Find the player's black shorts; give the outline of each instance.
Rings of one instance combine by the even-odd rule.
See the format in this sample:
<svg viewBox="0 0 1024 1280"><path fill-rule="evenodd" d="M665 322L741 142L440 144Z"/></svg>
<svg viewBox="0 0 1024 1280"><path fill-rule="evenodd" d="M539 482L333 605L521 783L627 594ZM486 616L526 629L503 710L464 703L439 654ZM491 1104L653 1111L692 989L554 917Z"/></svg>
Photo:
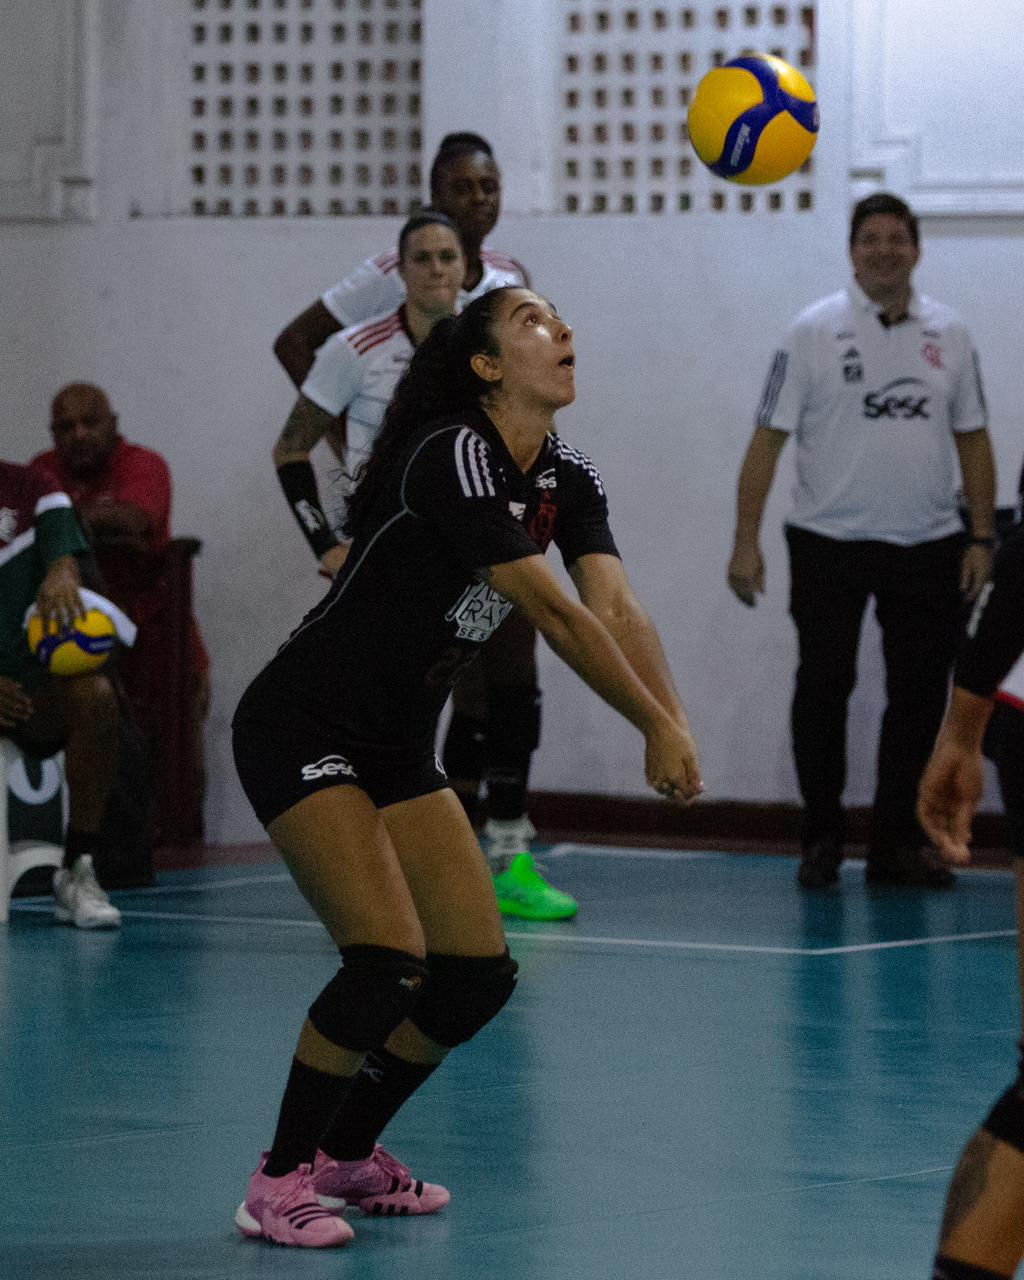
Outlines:
<svg viewBox="0 0 1024 1280"><path fill-rule="evenodd" d="M361 743L330 722L300 717L252 716L244 700L232 723L234 759L241 783L261 823L265 826L315 791L338 785L350 785L362 789L379 809L439 790L449 784L436 754L433 737L398 746Z"/></svg>

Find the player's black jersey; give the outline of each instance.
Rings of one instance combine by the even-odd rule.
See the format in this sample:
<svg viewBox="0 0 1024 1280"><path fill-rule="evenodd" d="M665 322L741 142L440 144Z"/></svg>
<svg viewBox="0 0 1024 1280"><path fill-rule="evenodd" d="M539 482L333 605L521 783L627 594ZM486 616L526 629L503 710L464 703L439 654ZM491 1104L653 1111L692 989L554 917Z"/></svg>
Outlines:
<svg viewBox="0 0 1024 1280"><path fill-rule="evenodd" d="M968 625L967 632L957 657L954 678L957 685L984 697L991 696L1024 651L1024 525L1020 525L1006 540L995 558L992 579L982 589Z"/></svg>
<svg viewBox="0 0 1024 1280"><path fill-rule="evenodd" d="M393 743L432 733L452 685L513 607L476 576L481 568L538 554L554 541L568 566L587 553L618 554L608 525L607 505L599 474L588 458L551 433L527 474L520 472L497 429L482 410L424 425L405 447L328 595L307 616L252 685L256 701L338 725L354 742ZM245 714L255 717L257 708L249 701Z"/></svg>

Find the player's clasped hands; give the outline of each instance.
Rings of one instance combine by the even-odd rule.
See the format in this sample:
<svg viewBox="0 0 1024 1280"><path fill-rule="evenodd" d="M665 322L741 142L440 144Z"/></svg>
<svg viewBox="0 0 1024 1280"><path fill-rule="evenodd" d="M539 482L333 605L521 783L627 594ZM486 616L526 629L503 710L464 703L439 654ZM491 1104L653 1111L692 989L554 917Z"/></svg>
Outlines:
<svg viewBox="0 0 1024 1280"><path fill-rule="evenodd" d="M648 784L670 802L685 807L691 805L704 790L696 744L689 731L670 721L664 726L660 726L647 735L645 772Z"/></svg>

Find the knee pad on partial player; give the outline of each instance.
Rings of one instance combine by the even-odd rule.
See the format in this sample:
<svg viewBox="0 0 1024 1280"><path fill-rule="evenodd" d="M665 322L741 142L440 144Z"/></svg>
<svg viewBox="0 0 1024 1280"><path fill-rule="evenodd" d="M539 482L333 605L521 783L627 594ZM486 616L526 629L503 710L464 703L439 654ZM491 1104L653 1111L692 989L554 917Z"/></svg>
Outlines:
<svg viewBox="0 0 1024 1280"><path fill-rule="evenodd" d="M455 711L452 715L443 746L442 764L447 775L454 780L464 779L479 780L483 772L486 735L486 725L480 721Z"/></svg>
<svg viewBox="0 0 1024 1280"><path fill-rule="evenodd" d="M1024 1153L1024 1074L1019 1074L1013 1084L998 1100L990 1112L982 1127L985 1132Z"/></svg>
<svg viewBox="0 0 1024 1280"><path fill-rule="evenodd" d="M486 957L469 957L428 953L427 962L430 975L411 1018L415 1026L427 1037L444 1046L453 1047L469 1040L502 1009L515 988L518 966L506 950L502 955Z"/></svg>
<svg viewBox="0 0 1024 1280"><path fill-rule="evenodd" d="M353 945L341 948L342 967L309 1008L309 1019L315 1029L334 1045L355 1051L367 1051L382 1046L392 1032L411 1012L430 973L423 960L401 950L371 945Z"/></svg>
<svg viewBox="0 0 1024 1280"><path fill-rule="evenodd" d="M488 766L497 764L518 765L523 761L528 770L529 758L539 745L541 730L541 691L535 684L527 685L489 685L488 690L487 756Z"/></svg>

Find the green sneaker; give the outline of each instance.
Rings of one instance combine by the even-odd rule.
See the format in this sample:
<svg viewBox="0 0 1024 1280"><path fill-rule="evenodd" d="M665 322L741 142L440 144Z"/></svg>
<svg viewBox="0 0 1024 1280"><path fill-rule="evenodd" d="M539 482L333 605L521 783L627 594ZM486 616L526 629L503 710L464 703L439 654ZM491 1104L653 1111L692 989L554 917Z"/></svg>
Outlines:
<svg viewBox="0 0 1024 1280"><path fill-rule="evenodd" d="M553 887L537 870L532 857L527 851L514 856L507 870L493 876L499 909L502 914L533 920L557 920L570 919L577 914L578 904L570 895Z"/></svg>

